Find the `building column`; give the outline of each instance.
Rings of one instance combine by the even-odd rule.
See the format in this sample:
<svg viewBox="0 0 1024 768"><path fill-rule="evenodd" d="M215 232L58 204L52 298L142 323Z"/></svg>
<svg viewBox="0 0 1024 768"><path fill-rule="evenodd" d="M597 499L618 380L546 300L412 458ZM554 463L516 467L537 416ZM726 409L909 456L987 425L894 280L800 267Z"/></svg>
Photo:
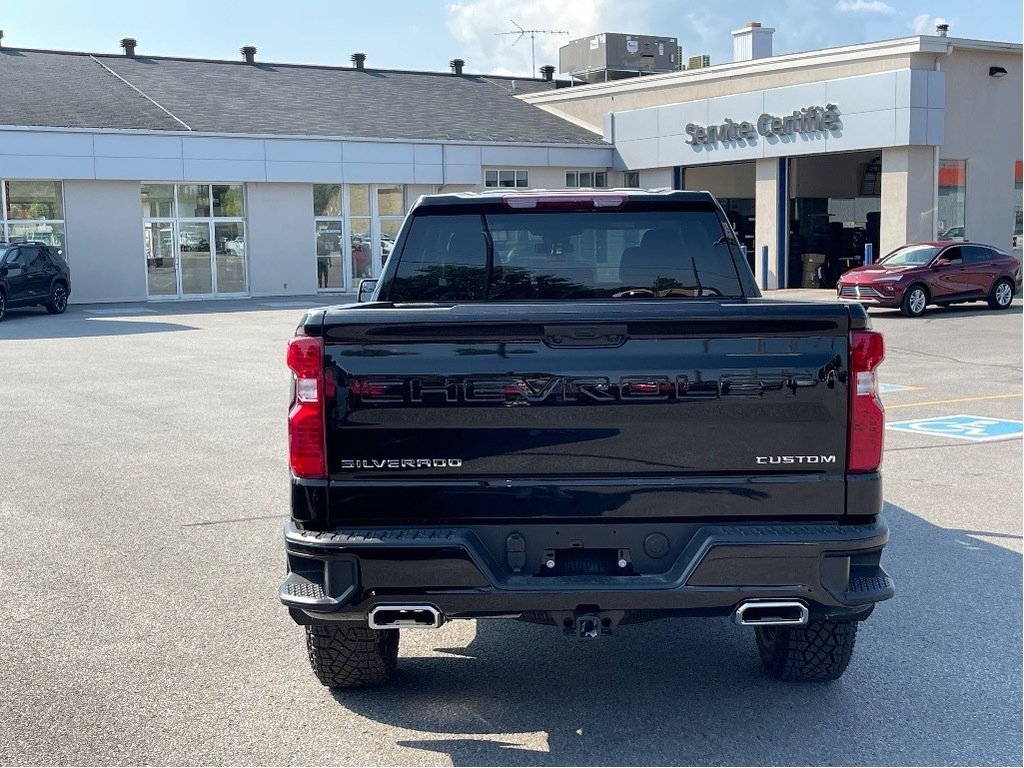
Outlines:
<svg viewBox="0 0 1024 768"><path fill-rule="evenodd" d="M936 182L936 158L937 148L929 146L903 146L882 149L881 205L879 254L875 254L876 258L908 243L934 240L936 236L935 228Z"/></svg>
<svg viewBox="0 0 1024 768"><path fill-rule="evenodd" d="M785 272L786 244L788 232L787 221L788 196L786 172L788 162L786 158L763 158L755 161L755 241L754 266L758 285L763 288L776 289L785 284ZM761 253L764 247L768 248L767 274L765 274Z"/></svg>

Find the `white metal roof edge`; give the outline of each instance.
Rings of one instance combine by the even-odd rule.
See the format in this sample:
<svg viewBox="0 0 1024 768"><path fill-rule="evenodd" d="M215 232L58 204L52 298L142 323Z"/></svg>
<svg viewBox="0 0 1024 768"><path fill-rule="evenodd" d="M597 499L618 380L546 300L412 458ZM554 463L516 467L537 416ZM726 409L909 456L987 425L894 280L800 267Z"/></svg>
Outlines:
<svg viewBox="0 0 1024 768"><path fill-rule="evenodd" d="M544 104L602 95L677 86L681 84L700 83L729 78L744 74L762 74L817 65L919 53L932 54L945 54L956 48L1006 53L1022 53L1022 44L1014 43L922 35L833 48L801 52L745 61L725 63L704 68L591 84L577 85L573 87L517 96L523 101L533 104Z"/></svg>

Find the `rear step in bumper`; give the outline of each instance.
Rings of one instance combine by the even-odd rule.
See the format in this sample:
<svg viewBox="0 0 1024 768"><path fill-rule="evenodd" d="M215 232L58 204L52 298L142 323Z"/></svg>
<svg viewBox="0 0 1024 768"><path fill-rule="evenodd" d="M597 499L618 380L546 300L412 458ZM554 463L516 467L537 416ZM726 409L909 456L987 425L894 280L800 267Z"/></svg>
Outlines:
<svg viewBox="0 0 1024 768"><path fill-rule="evenodd" d="M874 603L893 597L894 583L880 566L881 551L888 539L888 527L880 517L872 523L845 526L832 523L808 524L725 523L701 526L683 523L660 526L670 544L669 553L654 561L628 545L650 532L650 524L579 525L586 548L596 539L594 552L606 552L610 536L623 545L614 572L562 571L544 566L552 552L566 552L548 547L556 525L495 525L470 528L366 529L327 532L301 531L290 521L284 526L289 568L278 595L300 624L310 619L370 622L383 627L438 627L448 619L517 615L532 611L650 611L676 615L730 615L739 624L805 624L808 620L826 616L838 618L867 615ZM505 540L515 542L515 556L505 561ZM570 524L557 526L564 538Z"/></svg>

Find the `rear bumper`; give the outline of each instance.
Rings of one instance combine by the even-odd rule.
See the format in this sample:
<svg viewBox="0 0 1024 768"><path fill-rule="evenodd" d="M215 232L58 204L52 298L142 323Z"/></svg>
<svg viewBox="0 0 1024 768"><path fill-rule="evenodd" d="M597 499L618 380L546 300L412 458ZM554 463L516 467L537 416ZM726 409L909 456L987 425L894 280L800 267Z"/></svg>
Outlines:
<svg viewBox="0 0 1024 768"><path fill-rule="evenodd" d="M278 594L297 622L336 620L365 622L372 608L391 605L431 605L448 618L516 617L540 612L611 611L650 615L730 615L742 601L753 599L797 599L808 606L812 618L864 618L876 602L893 597L894 584L880 566L880 554L888 539L888 528L880 517L872 523L846 526L833 523L589 524L364 529L327 532L302 531L291 521L284 527L289 569Z"/></svg>

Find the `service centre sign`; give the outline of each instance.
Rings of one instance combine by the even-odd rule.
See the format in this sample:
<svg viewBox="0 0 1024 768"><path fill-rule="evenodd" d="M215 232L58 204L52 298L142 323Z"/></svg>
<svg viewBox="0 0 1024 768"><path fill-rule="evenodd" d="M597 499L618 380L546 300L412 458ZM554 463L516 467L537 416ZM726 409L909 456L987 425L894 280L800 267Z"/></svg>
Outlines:
<svg viewBox="0 0 1024 768"><path fill-rule="evenodd" d="M765 137L792 135L796 133L817 133L842 128L839 111L836 104L829 103L824 106L812 106L797 110L788 115L778 116L766 113L761 114L755 122L743 121L739 123L727 117L723 123L704 126L692 123L687 124L685 130L689 137L686 143L690 145L713 144L755 139L758 134Z"/></svg>

